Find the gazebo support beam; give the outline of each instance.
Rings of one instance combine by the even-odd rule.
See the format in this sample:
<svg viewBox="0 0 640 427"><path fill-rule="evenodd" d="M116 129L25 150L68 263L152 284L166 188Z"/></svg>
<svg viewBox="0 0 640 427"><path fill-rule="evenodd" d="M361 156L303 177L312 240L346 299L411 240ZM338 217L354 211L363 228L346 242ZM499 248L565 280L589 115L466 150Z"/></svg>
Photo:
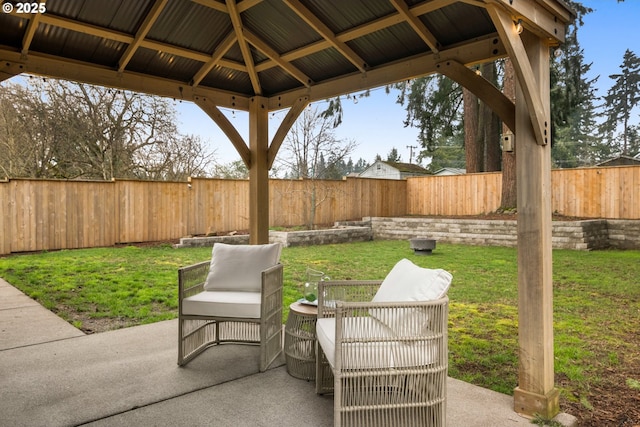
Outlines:
<svg viewBox="0 0 640 427"><path fill-rule="evenodd" d="M545 106L550 104L549 47L545 41L532 33L524 32L521 36L535 83L531 81L525 86L518 82L516 97L517 190L518 279L519 345L519 365L518 386L514 392L514 411L527 416L539 415L549 420L559 413L559 394L554 384L553 287L552 281L551 182L551 144L539 145L532 123L531 109L524 91L535 90L534 97L540 99ZM523 60L518 57L511 60Z"/></svg>
<svg viewBox="0 0 640 427"><path fill-rule="evenodd" d="M269 195L268 156L269 146L268 123L268 98L256 96L250 99L249 112L249 146L251 154L251 163L249 171L250 184L249 197L249 231L251 244L264 244L269 242Z"/></svg>
<svg viewBox="0 0 640 427"><path fill-rule="evenodd" d="M249 218L250 244L258 244L269 243L269 178L268 173L287 134L309 101L309 97L300 97L290 109L274 136L273 141L269 145L268 134L268 99L264 97L254 97L250 99L249 107L249 147L235 127L213 103L204 97L196 97L194 101L221 129L231 141L249 170L250 185L249 204Z"/></svg>

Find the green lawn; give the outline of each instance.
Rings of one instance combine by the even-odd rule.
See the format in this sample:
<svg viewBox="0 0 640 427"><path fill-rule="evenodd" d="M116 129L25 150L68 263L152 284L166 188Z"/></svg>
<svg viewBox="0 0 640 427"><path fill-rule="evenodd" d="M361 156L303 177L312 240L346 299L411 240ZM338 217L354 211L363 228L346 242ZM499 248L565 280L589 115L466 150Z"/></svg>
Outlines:
<svg viewBox="0 0 640 427"><path fill-rule="evenodd" d="M451 272L454 278L450 291L449 343L450 355L450 373L452 377L510 394L517 383L518 349L517 294L517 253L515 248L486 247L440 244L431 256L416 256L409 250L407 241L376 241L350 244L285 248L281 258L285 268L285 307L301 297L301 288L307 267L323 271L333 279L382 279L399 259L407 258L424 267L443 268ZM555 250L553 254L554 281L555 365L557 386L561 388L563 406L586 411L594 411L603 389L616 388L615 393L640 394L640 359L637 336L640 326L640 251L585 251ZM177 268L210 258L210 248L174 249L169 246L139 247L128 246L8 256L0 259L0 276L62 317L81 327L90 320L101 319L119 325L134 325L172 318L177 315Z"/></svg>

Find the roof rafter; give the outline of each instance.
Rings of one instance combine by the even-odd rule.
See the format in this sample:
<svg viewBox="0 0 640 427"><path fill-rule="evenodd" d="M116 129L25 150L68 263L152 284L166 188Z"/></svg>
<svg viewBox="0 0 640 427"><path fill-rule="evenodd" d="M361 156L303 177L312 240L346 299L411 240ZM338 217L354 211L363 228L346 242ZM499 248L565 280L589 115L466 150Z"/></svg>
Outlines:
<svg viewBox="0 0 640 427"><path fill-rule="evenodd" d="M136 34L132 43L131 42L120 59L119 64L118 71L122 73L140 45L166 5L169 0L156 0L153 6L141 25Z"/></svg>
<svg viewBox="0 0 640 427"><path fill-rule="evenodd" d="M429 47L432 51L437 53L440 48L440 44L431 32L417 16L413 14L404 0L389 0L402 17L412 28Z"/></svg>
<svg viewBox="0 0 640 427"><path fill-rule="evenodd" d="M335 35L336 40L343 43L347 42L377 31L405 22L404 16L397 12L350 29ZM289 62L331 47L331 42L324 38L323 40L286 53L281 55L282 59ZM424 14L429 13L457 2L457 0L434 0L410 7L409 11L412 15L417 16ZM272 61L264 61L257 66L259 72L277 65ZM462 0L463 2L470 3L474 6L483 7L484 3L479 2L479 0Z"/></svg>
<svg viewBox="0 0 640 427"><path fill-rule="evenodd" d="M245 40L251 44L275 62L287 72L307 87L311 86L312 80L305 74L292 64L282 59L278 53L266 43L253 33L245 29Z"/></svg>
<svg viewBox="0 0 640 427"><path fill-rule="evenodd" d="M231 47L237 40L236 34L232 32L227 35L227 36L218 46L214 52L211 57L197 72L192 79L191 84L193 86L197 86L204 78L210 71L214 66L219 65L220 61L222 57Z"/></svg>
<svg viewBox="0 0 640 427"><path fill-rule="evenodd" d="M39 23L50 25L81 33L122 43L131 44L135 38L132 35L100 27L93 25L70 20L65 18L44 14L32 15L40 18ZM147 39L141 40L140 47L146 48L206 63L210 60L212 55ZM246 67L240 63L221 58L218 65L240 71L246 72Z"/></svg>
<svg viewBox="0 0 640 427"><path fill-rule="evenodd" d="M344 42L338 39L328 26L324 23L298 0L284 0L284 3L290 8L318 33L323 38L333 47L336 49L363 74L367 69L369 65Z"/></svg>
<svg viewBox="0 0 640 427"><path fill-rule="evenodd" d="M237 38L238 44L240 48L255 94L258 95L262 94L262 90L251 52L246 40L245 39L243 30L244 30L239 11L236 6L236 0L226 0L227 9Z"/></svg>
<svg viewBox="0 0 640 427"><path fill-rule="evenodd" d="M508 55L503 45L496 34L484 38L471 40L455 46L441 50L437 55L432 52L419 55L367 71L365 76L359 73L354 73L331 80L322 82L305 89L298 89L269 98L269 110L278 110L292 105L299 97L309 95L309 102L327 99L347 93L374 88L387 84L431 74L437 71L437 64L447 60L454 60L468 66L497 59Z"/></svg>
<svg viewBox="0 0 640 427"><path fill-rule="evenodd" d="M33 16L29 21L25 34L22 40L22 54L24 58L27 55L32 41L40 20L43 14L39 13ZM46 0L44 0L40 3L44 4Z"/></svg>
<svg viewBox="0 0 640 427"><path fill-rule="evenodd" d="M523 24L527 29L540 37L548 40L553 44L562 43L565 39L565 23L573 19L571 15L568 11L553 7L552 3L547 0L513 2L512 0L487 0L491 2L486 6L493 5L499 5L504 9L509 11L515 19L522 19Z"/></svg>
<svg viewBox="0 0 640 427"><path fill-rule="evenodd" d="M191 0L192 2L211 8L220 12L228 13L227 7L223 4L215 0ZM241 13L262 2L264 0L243 0L241 3L237 4L237 9L239 13Z"/></svg>
<svg viewBox="0 0 640 427"><path fill-rule="evenodd" d="M0 50L0 62L3 66L1 73L11 76L26 73L81 82L133 91L177 99L192 101L197 97L203 97L219 106L247 111L249 103L249 98L238 93L201 87L192 87L182 82L159 77L153 77L125 70L122 74L112 68L70 60L62 60L46 55L31 53L26 60L22 59L20 53Z"/></svg>

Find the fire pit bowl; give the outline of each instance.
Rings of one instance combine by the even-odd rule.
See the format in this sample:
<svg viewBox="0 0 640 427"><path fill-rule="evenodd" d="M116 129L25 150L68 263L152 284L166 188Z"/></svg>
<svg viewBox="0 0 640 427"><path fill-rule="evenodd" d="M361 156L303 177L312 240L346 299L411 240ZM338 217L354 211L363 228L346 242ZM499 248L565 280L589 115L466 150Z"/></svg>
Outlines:
<svg viewBox="0 0 640 427"><path fill-rule="evenodd" d="M415 254L420 255L430 255L436 246L436 239L420 238L413 238L409 239L410 243L410 248L413 249Z"/></svg>

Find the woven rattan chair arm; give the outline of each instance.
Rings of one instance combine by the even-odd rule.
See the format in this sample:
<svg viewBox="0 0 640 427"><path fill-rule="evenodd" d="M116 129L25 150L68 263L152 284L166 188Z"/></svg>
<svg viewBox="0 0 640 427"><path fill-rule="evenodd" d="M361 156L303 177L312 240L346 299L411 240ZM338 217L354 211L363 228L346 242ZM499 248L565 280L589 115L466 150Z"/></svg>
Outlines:
<svg viewBox="0 0 640 427"><path fill-rule="evenodd" d="M282 311L283 272L283 264L278 264L262 271L262 288L261 297L262 301L261 306L262 313L261 318L268 318L271 314ZM281 323L281 318L277 320Z"/></svg>
<svg viewBox="0 0 640 427"><path fill-rule="evenodd" d="M191 265L183 267L178 270L179 294L179 298L180 302L184 298L191 296L203 291L204 287L204 283L207 277L209 271L210 261L205 261Z"/></svg>
<svg viewBox="0 0 640 427"><path fill-rule="evenodd" d="M440 306L449 301L448 296L446 296L440 299L425 301L386 302L375 302L371 301L365 302L341 301L336 301L336 308L340 309L344 312L355 309L359 311L371 309L386 308L392 309L396 308L400 309L409 308L424 308Z"/></svg>
<svg viewBox="0 0 640 427"><path fill-rule="evenodd" d="M370 301L376 293L382 281L378 280L334 280L332 281L323 281L318 283L318 318L329 317L334 317L336 301Z"/></svg>

